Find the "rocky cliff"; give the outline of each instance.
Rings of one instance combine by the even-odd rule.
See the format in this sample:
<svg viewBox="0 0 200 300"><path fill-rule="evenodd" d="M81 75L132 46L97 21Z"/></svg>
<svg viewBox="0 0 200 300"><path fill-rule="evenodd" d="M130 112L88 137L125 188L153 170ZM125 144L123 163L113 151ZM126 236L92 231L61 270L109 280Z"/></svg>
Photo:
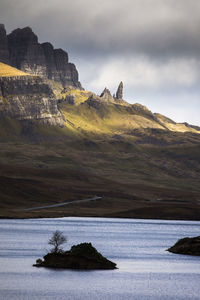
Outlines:
<svg viewBox="0 0 200 300"><path fill-rule="evenodd" d="M42 44L38 43L38 38L30 27L26 27L22 29L17 29L7 35L3 24L0 24L0 61L4 62L23 71L46 78L56 81L61 83L63 87L72 86L79 88L81 88L81 84L78 80L78 72L74 64L68 62L68 54L64 50L60 49L54 49L50 43L44 43Z"/></svg>
<svg viewBox="0 0 200 300"><path fill-rule="evenodd" d="M0 61L5 62L3 63L8 63L9 61L8 43L7 38L6 31L3 24L0 24Z"/></svg>
<svg viewBox="0 0 200 300"><path fill-rule="evenodd" d="M63 126L63 117L58 109L57 102L52 91L49 86L45 81L45 80L37 76L31 76L20 76L4 77L0 77L0 116L5 116L22 121L38 121L42 124L54 125Z"/></svg>

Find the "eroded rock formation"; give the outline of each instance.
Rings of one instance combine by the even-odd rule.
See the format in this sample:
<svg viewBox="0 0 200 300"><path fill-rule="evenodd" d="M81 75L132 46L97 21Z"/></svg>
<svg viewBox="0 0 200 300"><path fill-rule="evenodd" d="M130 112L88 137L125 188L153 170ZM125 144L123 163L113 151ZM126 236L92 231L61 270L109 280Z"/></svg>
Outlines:
<svg viewBox="0 0 200 300"><path fill-rule="evenodd" d="M101 98L107 101L115 102L119 102L118 103L122 101L123 99L123 84L121 81L120 83L117 90L116 95L115 94L112 96L109 89L105 88L101 94L100 97Z"/></svg>
<svg viewBox="0 0 200 300"><path fill-rule="evenodd" d="M68 53L61 49L54 49L50 43L44 43L42 44L38 43L38 37L34 33L31 28L27 27L20 29L16 29L7 36L5 30L4 25L0 25L0 61L4 62L8 64L26 72L46 78L54 80L61 83L63 87L72 86L76 87L81 88L81 84L78 80L78 73L74 64L68 62Z"/></svg>
<svg viewBox="0 0 200 300"><path fill-rule="evenodd" d="M111 94L109 89L105 88L103 92L101 93L100 97L104 99L105 100L109 101L110 100L114 100Z"/></svg>
<svg viewBox="0 0 200 300"><path fill-rule="evenodd" d="M118 100L123 99L123 85L122 81L121 81L118 87L116 94L116 99Z"/></svg>

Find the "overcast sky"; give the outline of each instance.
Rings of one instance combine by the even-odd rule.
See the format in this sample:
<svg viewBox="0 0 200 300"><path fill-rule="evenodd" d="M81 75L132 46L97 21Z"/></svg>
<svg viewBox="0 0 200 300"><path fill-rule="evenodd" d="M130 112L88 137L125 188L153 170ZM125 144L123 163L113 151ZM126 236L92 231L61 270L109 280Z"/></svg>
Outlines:
<svg viewBox="0 0 200 300"><path fill-rule="evenodd" d="M114 93L120 81L124 82L124 98L131 103L139 102L154 112L159 112L179 122L186 122L200 125L200 0L194 0L67 0L0 0L0 23L4 23L8 33L14 29L30 26L38 36L40 42L50 41L56 48L63 48L68 52L70 61L75 63L79 72L80 80L84 88L99 94L106 87Z"/></svg>

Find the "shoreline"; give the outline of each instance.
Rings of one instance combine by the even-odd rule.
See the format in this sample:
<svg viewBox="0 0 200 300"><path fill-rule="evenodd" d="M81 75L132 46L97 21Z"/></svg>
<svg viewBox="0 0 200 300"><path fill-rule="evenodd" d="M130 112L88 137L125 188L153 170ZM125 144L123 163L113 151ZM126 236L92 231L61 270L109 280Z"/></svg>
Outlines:
<svg viewBox="0 0 200 300"><path fill-rule="evenodd" d="M32 203L32 208L27 204L31 204L28 201L22 205L16 203L10 207L2 207L0 213L0 219L34 219L51 218L74 217L84 217L107 218L139 219L148 219L171 220L200 221L200 207L199 202L179 202L175 201L171 202L167 202L156 200L147 201L144 199L138 199L114 198L103 195L101 197L97 194L91 195L84 195L86 196L82 200L78 197L72 201L54 202L36 202Z"/></svg>
<svg viewBox="0 0 200 300"><path fill-rule="evenodd" d="M119 216L105 215L107 216L101 215L103 216L95 215L66 215L62 216L36 216L18 217L0 216L0 220L15 220L42 219L49 219L68 218L95 218L102 219L100 218L108 219L112 218L113 219L127 219L134 220L132 219L139 220L151 220L170 221L186 221L200 222L200 218L198 219L194 218L196 219L189 218L191 219L179 218L160 218L159 216L155 217L139 217Z"/></svg>

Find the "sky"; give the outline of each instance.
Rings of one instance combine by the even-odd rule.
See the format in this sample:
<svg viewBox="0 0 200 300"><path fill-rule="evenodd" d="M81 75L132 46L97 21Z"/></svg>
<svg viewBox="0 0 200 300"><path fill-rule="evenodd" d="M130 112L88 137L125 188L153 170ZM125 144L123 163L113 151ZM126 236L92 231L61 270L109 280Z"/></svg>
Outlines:
<svg viewBox="0 0 200 300"><path fill-rule="evenodd" d="M83 87L98 94L106 87L110 89L111 93L115 93L120 81L124 82L124 99L131 103L139 103L145 105L153 112L159 112L171 118L177 122L186 122L200 126L200 0L104 0L0 0L0 23L5 24L8 33L15 29L30 26L38 36L40 42L50 42L57 48L62 48L68 52L70 61L76 64L81 82Z"/></svg>

